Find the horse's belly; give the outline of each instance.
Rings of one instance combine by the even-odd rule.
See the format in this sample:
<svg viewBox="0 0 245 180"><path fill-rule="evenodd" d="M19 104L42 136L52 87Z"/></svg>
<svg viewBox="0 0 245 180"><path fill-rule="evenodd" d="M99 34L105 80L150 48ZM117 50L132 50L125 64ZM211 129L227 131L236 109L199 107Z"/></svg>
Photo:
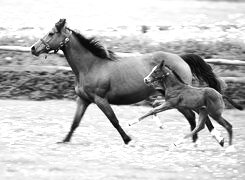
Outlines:
<svg viewBox="0 0 245 180"><path fill-rule="evenodd" d="M120 105L124 105L133 104L141 101L146 99L147 98L151 95L154 94L155 90L153 88L147 87L148 88L144 88L139 91L129 91L125 90L120 92L115 93L111 92L108 93L107 98L110 104Z"/></svg>

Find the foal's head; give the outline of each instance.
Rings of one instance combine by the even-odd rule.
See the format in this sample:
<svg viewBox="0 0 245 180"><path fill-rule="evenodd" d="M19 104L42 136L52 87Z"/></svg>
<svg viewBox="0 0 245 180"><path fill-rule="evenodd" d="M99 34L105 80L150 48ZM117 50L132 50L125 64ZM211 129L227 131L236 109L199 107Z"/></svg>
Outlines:
<svg viewBox="0 0 245 180"><path fill-rule="evenodd" d="M31 48L31 50L32 54L37 56L43 53L47 53L53 50L55 53L67 43L69 42L70 34L71 36L71 32L70 30L66 28L66 20L64 19L60 19L55 25L52 29L52 30L48 32L45 36L35 43Z"/></svg>
<svg viewBox="0 0 245 180"><path fill-rule="evenodd" d="M164 80L168 75L169 77L170 71L170 70L165 67L165 63L163 59L162 62L154 67L152 70L144 79L145 84L150 85L157 86L155 85L160 85L163 79Z"/></svg>

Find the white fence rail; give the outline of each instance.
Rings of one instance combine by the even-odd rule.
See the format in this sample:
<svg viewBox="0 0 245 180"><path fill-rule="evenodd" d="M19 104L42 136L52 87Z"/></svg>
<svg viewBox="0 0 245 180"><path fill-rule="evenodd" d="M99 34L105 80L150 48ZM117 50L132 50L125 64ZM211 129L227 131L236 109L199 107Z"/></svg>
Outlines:
<svg viewBox="0 0 245 180"><path fill-rule="evenodd" d="M218 59L217 59L203 59L208 63L209 63L217 65L230 65L245 66L245 61L237 60ZM0 50L9 51L26 52L30 52L31 48L30 47L12 46L0 46ZM240 82L245 83L245 77L223 77L221 78L227 82ZM42 66L42 69L56 70L60 70L71 71L71 69L70 67L62 66ZM124 56L139 55L139 53L115 53L118 54L120 56ZM64 54L60 51L59 50L58 54L62 55Z"/></svg>
<svg viewBox="0 0 245 180"><path fill-rule="evenodd" d="M245 66L245 61L237 60L218 59L206 59L204 60L208 63L220 65L232 65ZM0 50L10 51L25 52L30 52L31 48L29 47L13 46L0 46ZM139 55L139 53L115 53L121 56L128 56L135 55ZM64 54L60 51L59 50L58 54L62 55Z"/></svg>

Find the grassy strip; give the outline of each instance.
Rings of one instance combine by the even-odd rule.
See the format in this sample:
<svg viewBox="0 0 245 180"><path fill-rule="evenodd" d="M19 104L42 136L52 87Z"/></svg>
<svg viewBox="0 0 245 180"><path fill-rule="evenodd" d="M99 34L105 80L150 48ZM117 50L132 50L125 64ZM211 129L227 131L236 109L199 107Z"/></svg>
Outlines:
<svg viewBox="0 0 245 180"><path fill-rule="evenodd" d="M2 71L0 78L0 99L22 99L37 100L60 99L75 99L74 82L75 78L73 73L69 71L44 72L40 71L39 72L35 71L30 72L26 71ZM230 97L245 106L245 89L243 88L245 84L241 83L229 83L225 93ZM140 103L144 105L151 103L154 100L150 98L148 102Z"/></svg>

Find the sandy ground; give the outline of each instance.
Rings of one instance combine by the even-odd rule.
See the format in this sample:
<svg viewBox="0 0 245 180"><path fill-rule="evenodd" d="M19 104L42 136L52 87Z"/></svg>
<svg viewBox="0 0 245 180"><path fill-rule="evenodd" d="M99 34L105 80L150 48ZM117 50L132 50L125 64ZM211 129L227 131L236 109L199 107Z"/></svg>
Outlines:
<svg viewBox="0 0 245 180"><path fill-rule="evenodd" d="M90 180L103 179L134 179L223 179L245 179L245 135L244 131L245 125L244 121L245 111L229 110L225 111L224 116L233 124L234 132L234 145L238 151L231 153L225 153L225 149L221 148L211 136L205 128L199 135L200 145L194 149L189 142L169 152L168 146L189 131L189 126L182 116L174 110L159 114L164 124L164 129L159 130L150 118L143 122L132 127L128 127L127 123L131 120L138 117L149 109L148 107L125 106L112 106L118 116L122 126L133 138L136 141L135 146L125 146L122 141L119 135L108 120L96 106L92 105L88 110L80 126L75 133L71 143L65 144L57 144L55 143L63 139L70 126L75 108L75 102L71 101L30 101L0 100L0 112L1 116L0 127L0 179L4 180L33 179L39 180L57 179L61 180L76 179L86 179ZM224 129L215 124L217 128L221 131L227 142L227 135Z"/></svg>

